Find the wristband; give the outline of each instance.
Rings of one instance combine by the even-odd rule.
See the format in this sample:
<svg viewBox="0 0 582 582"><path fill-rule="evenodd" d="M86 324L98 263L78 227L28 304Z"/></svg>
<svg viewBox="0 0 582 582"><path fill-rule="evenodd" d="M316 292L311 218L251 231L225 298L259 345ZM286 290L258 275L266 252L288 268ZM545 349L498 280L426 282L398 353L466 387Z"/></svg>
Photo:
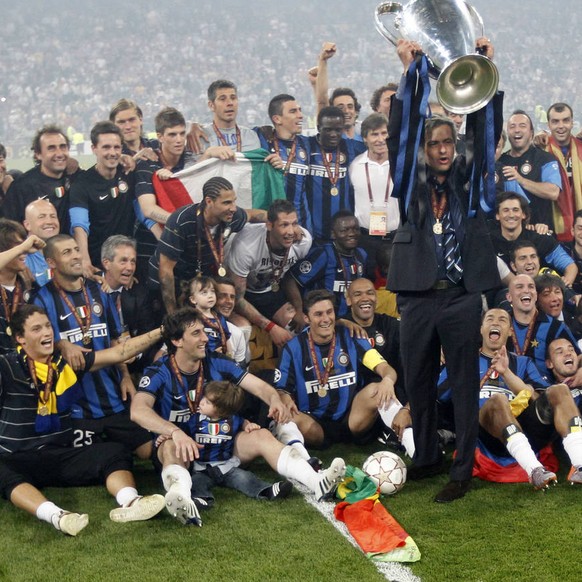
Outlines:
<svg viewBox="0 0 582 582"><path fill-rule="evenodd" d="M265 326L264 330L267 332L269 332L274 328L276 324L272 321L268 321L270 322Z"/></svg>

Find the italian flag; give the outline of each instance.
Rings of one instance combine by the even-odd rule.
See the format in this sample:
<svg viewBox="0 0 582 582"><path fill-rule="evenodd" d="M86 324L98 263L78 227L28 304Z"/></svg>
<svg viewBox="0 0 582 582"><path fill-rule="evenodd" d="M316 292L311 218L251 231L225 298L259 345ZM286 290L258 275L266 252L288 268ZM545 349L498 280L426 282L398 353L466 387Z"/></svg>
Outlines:
<svg viewBox="0 0 582 582"><path fill-rule="evenodd" d="M161 181L154 173L153 182L158 205L169 212L188 204L202 202L202 188L205 182L213 177L218 176L224 177L232 183L237 196L237 206L242 208L267 209L275 199L285 198L284 180L282 172L272 167L270 163L263 161L269 154L266 150L259 149L241 153L236 152L236 161L225 161L212 158L187 168L175 174L169 180Z"/></svg>

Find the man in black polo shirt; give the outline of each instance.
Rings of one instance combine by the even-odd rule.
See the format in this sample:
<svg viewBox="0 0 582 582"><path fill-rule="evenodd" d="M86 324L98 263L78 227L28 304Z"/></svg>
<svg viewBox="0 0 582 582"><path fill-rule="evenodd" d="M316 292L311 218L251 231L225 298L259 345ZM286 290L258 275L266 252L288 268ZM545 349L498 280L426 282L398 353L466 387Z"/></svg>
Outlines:
<svg viewBox="0 0 582 582"><path fill-rule="evenodd" d="M70 143L65 133L58 127L54 125L46 125L33 138L32 149L34 153L35 167L25 173L12 183L0 208L1 216L20 222L24 221L26 205L39 198L46 198L53 204L57 210L62 232L69 232L70 225L69 216L69 193L72 181L76 177L77 171L71 175L67 172L69 161L69 151Z"/></svg>
<svg viewBox="0 0 582 582"><path fill-rule="evenodd" d="M236 195L230 182L223 177L213 177L203 185L202 203L185 206L172 213L168 219L156 251L150 261L149 282L153 289L160 288L166 311L171 312L176 309L176 289L180 282L189 280L199 274L209 276L225 276L224 246L231 234L241 230L249 218L257 222L266 220L266 211L258 210L244 210L236 206Z"/></svg>
<svg viewBox="0 0 582 582"><path fill-rule="evenodd" d="M96 157L96 164L88 170L81 173L71 188L70 212L71 224L75 239L81 250L84 276L91 278L100 271L101 261L101 246L108 237L115 234L129 236L133 234L135 222L133 177L129 178L120 162L122 153L122 137L119 128L108 120L97 123L91 130L92 151Z"/></svg>
<svg viewBox="0 0 582 582"><path fill-rule="evenodd" d="M533 136L533 122L524 110L516 110L509 118L507 122L507 134L511 147L509 151L501 155L499 160L505 180L515 180L528 196L531 207L531 220L533 224L541 223L546 224L555 231L552 202L558 200L562 186L557 159L553 155L534 146L532 142Z"/></svg>

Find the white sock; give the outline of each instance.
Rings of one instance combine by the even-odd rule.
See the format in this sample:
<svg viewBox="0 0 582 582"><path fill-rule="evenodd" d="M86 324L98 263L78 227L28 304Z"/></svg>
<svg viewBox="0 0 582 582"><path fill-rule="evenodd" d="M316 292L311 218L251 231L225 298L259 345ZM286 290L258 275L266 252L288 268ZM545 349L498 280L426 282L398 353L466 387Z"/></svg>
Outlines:
<svg viewBox="0 0 582 582"><path fill-rule="evenodd" d="M305 485L314 492L317 492L317 488L319 481L319 477L312 467L308 464L306 460L301 457L297 450L290 446L287 446L283 448L277 461L277 471L280 475L294 479Z"/></svg>
<svg viewBox="0 0 582 582"><path fill-rule="evenodd" d="M391 429L393 421L396 415L403 407L401 403L397 399L392 399L390 404L387 409L379 408L379 414L382 420L387 427Z"/></svg>
<svg viewBox="0 0 582 582"><path fill-rule="evenodd" d="M404 430L402 434L401 443L404 447L408 456L412 459L414 455L415 451L415 447L413 435L413 431L412 427L409 427Z"/></svg>
<svg viewBox="0 0 582 582"><path fill-rule="evenodd" d="M284 424L274 423L271 429L272 434L281 442L292 447L300 454L303 459L307 460L311 457L304 445L304 437L294 422L291 421Z"/></svg>
<svg viewBox="0 0 582 582"><path fill-rule="evenodd" d="M60 530L59 525L60 516L63 511L60 507L56 506L53 502L45 501L37 508L36 513L36 517L40 520L44 521L54 526L58 530Z"/></svg>
<svg viewBox="0 0 582 582"><path fill-rule="evenodd" d="M573 432L566 435L563 439L563 445L565 450L569 457L571 462L574 467L578 467L582 466L582 432Z"/></svg>
<svg viewBox="0 0 582 582"><path fill-rule="evenodd" d="M161 475L164 487L167 492L170 488L176 482L180 488L190 492L192 485L192 479L189 471L184 467L176 464L172 464L165 467L164 468Z"/></svg>
<svg viewBox="0 0 582 582"><path fill-rule="evenodd" d="M534 469L543 465L538 460L529 442L524 434L520 431L515 433L508 438L506 445L507 450L510 454L527 473L529 477Z"/></svg>
<svg viewBox="0 0 582 582"><path fill-rule="evenodd" d="M118 491L116 495L116 500L119 506L123 507L127 507L138 497L138 493L136 489L132 487L127 486Z"/></svg>

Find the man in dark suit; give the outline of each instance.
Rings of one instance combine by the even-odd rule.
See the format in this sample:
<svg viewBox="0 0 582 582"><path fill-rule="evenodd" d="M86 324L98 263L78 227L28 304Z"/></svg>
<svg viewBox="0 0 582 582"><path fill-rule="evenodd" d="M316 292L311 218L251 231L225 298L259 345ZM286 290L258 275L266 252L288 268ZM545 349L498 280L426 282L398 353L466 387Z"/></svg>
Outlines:
<svg viewBox="0 0 582 582"><path fill-rule="evenodd" d="M451 119L436 117L424 121L429 79L411 66L416 60L419 71L423 62L416 59L421 46L411 41L399 41L397 52L405 68L405 75L392 104L389 131L390 166L401 202L402 224L395 235L388 278L388 288L398 293L398 306L401 316L401 350L405 384L411 410L416 451L408 478L417 479L432 476L442 471L442 457L438 447L436 398L441 346L444 353L452 384L457 453L450 471L450 481L435 497L436 502L450 502L465 495L470 485L478 427L479 372L478 367L481 292L499 285L495 254L479 209L479 195L470 196L471 169L464 156L455 157L456 131ZM480 124L476 118L485 114L480 111L467 117L467 140L475 139L474 161L477 176L481 175L486 157L478 139ZM417 136L416 130L424 125L424 151L421 140L409 139L401 153L399 148L407 136ZM403 116L407 88L412 87L410 113ZM489 57L494 50L485 38L477 41ZM501 132L501 118L495 115L497 133Z"/></svg>
<svg viewBox="0 0 582 582"><path fill-rule="evenodd" d="M101 249L101 260L104 270L104 282L107 286L113 298L119 315L123 333L133 337L143 334L160 325L162 316L161 301L153 300L145 284L134 279L136 267L136 241L123 235L113 235L104 242ZM151 364L159 345L155 344L128 366L130 373L137 373L142 374L145 367Z"/></svg>

